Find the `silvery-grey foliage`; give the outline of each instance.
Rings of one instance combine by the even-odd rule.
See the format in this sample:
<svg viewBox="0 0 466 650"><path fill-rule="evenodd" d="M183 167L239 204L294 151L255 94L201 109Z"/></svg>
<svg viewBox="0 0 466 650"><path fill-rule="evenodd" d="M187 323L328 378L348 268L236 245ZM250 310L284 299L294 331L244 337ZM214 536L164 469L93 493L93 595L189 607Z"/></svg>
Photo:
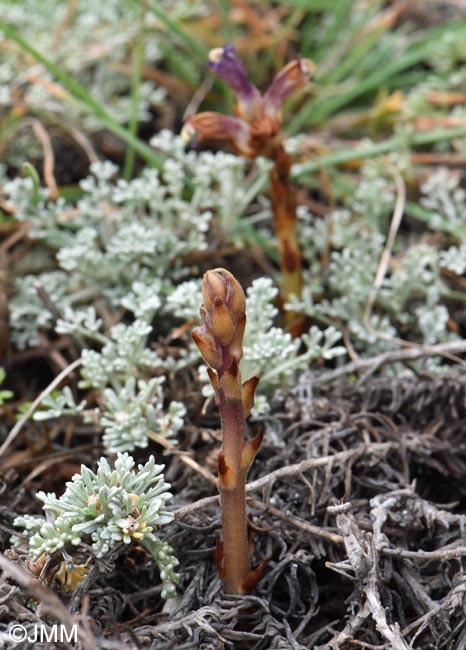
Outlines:
<svg viewBox="0 0 466 650"><path fill-rule="evenodd" d="M92 551L98 559L105 556L119 543L129 544L135 542L143 546L151 555L159 567L162 584L162 598L173 597L179 579L176 569L178 561L173 554L172 548L157 536L158 529L173 520L173 514L166 510L166 503L172 496L169 491L170 485L164 481L163 473L164 465L156 465L153 455L144 465L138 465L138 471L134 471L135 461L126 453L118 454L113 469L105 458L100 458L96 473L82 464L80 474L76 474L66 485L66 491L59 498L53 493L38 492L37 497L42 501L46 518L27 515L17 517L14 522L15 526L23 528L28 538L30 554L35 559L46 553L51 554L62 549L67 544L77 547L90 539ZM12 539L18 547L22 541L18 536Z"/></svg>

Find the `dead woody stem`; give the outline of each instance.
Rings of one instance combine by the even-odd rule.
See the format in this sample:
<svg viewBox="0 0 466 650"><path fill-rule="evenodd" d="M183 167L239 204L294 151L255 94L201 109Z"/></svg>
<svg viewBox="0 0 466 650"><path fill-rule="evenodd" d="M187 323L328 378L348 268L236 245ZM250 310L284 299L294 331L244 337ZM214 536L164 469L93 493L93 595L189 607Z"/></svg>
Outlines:
<svg viewBox="0 0 466 650"><path fill-rule="evenodd" d="M259 379L255 376L242 384L239 363L243 353L242 342L246 322L245 301L243 290L232 274L224 269L217 269L206 272L203 281L203 293L204 303L201 308L202 325L193 331L193 338L209 368L209 374L221 416L223 445L218 460L218 486L221 498L223 539L217 550L217 562L226 593L246 593L254 587L263 570L263 565L251 572L249 566L249 550L245 494L245 487L247 474L261 443L261 434L249 442L245 441L245 419L254 403L254 391Z"/></svg>

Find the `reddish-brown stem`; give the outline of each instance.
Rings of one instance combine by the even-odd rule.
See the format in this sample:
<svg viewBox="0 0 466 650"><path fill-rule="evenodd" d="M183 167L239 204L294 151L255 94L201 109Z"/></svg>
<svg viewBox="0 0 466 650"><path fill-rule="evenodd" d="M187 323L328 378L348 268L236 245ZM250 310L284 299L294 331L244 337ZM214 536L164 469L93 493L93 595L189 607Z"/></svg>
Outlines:
<svg viewBox="0 0 466 650"><path fill-rule="evenodd" d="M225 399L220 385L220 397L219 404L222 422L223 442L223 452L220 457L224 461L222 474L222 460L219 463L219 478L218 485L221 499L223 544L221 569L225 592L230 593L244 593L244 587L249 571L249 558L245 493L246 471L241 465L241 458L244 445L244 417L241 401Z"/></svg>
<svg viewBox="0 0 466 650"><path fill-rule="evenodd" d="M279 257L282 280L280 298L282 305L290 301L292 294L300 299L302 290L302 269L301 256L297 239L297 220L295 191L290 182L291 158L280 143L275 149L271 157L274 162L274 166L270 172L271 189L270 193L274 227L279 246ZM292 311L285 311L284 315L286 328L296 337L305 331L305 319L303 315Z"/></svg>
<svg viewBox="0 0 466 650"><path fill-rule="evenodd" d="M249 573L249 559L245 489L247 467L243 467L242 459L245 440L244 409L243 410L241 379L238 368L233 375L229 370L219 379L218 404L221 417L223 445L219 460L219 476L218 485L221 499L223 544L221 566L222 579L226 593L244 593L244 586Z"/></svg>
<svg viewBox="0 0 466 650"><path fill-rule="evenodd" d="M229 468L236 473L241 468L241 460L245 437L244 412L241 397L241 386L239 377L239 381L235 391L236 395L232 396L231 391L229 396L225 395L224 383L221 378L219 382L218 397L218 403L222 425L222 435L223 445L222 449Z"/></svg>
<svg viewBox="0 0 466 650"><path fill-rule="evenodd" d="M248 530L245 495L246 476L262 441L262 433L250 441L245 441L245 418L253 404L258 377L252 377L242 385L239 363L242 356L242 342L246 321L244 292L235 278L226 269L215 269L206 273L203 280L203 291L204 303L201 308L202 326L193 330L193 338L209 366L209 374L221 416L223 445L218 460L218 486L221 497L223 544L217 546L217 563L226 593L240 594L252 590L264 570L264 562L252 573L249 566Z"/></svg>

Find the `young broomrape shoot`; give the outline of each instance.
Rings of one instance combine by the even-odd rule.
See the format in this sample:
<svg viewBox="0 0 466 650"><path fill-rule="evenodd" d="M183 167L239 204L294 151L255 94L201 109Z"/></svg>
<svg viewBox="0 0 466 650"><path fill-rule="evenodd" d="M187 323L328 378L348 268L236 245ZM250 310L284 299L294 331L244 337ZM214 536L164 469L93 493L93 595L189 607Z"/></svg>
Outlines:
<svg viewBox="0 0 466 650"><path fill-rule="evenodd" d="M302 285L301 260L296 231L297 227L296 200L295 193L290 181L291 157L285 150L281 130L283 104L294 94L306 85L309 74L314 70L314 64L306 59L297 59L287 64L275 77L263 96L250 81L242 63L235 54L233 45L211 50L209 67L233 89L238 97L235 111L238 117L227 116L213 112L203 112L188 118L181 135L187 140L219 139L228 141L238 154L249 157L266 156L274 163L270 173L271 190L270 192L274 227L278 241L282 276L281 299L283 304L290 301L292 296L299 299L301 295ZM303 315L287 310L284 315L287 328L295 337L304 331Z"/></svg>
<svg viewBox="0 0 466 650"><path fill-rule="evenodd" d="M346 347L337 344L342 336L333 325L322 330L315 326L299 337L293 339L290 333L273 324L279 311L275 305L278 292L270 277L260 277L253 280L246 293L246 305L247 321L243 341L243 356L239 365L244 380L254 376L261 376L255 394L254 405L250 413L254 417L268 413L272 396L277 388L296 387L300 374L307 371L318 360L329 360L346 353ZM167 311L175 317L188 321L196 319L202 299L202 279L182 282L167 298ZM205 398L214 395L205 364L199 368L199 377L204 385L202 391ZM192 349L186 356L191 362L195 362L198 350Z"/></svg>
<svg viewBox="0 0 466 650"><path fill-rule="evenodd" d="M165 504L172 496L162 473L164 465L156 465L152 455L145 465L138 465L139 473L133 470L135 462L127 453L119 453L113 470L105 458L99 460L96 474L82 464L80 474L75 474L67 484L64 494L58 499L54 493L38 492L37 496L44 504L43 508L47 518L26 515L15 518L14 525L25 528L29 539L30 555L34 561L43 555L65 550L65 545L79 546L91 537L93 553L99 558L107 554L118 544L136 542L147 550L158 565L163 586L162 597L167 598L174 596L179 577L175 570L178 563L172 549L167 543L160 540L156 534L157 529L173 520L173 514L165 510ZM13 541L16 546L20 546L22 540L14 536Z"/></svg>
<svg viewBox="0 0 466 650"><path fill-rule="evenodd" d="M223 545L217 545L217 563L226 593L244 594L253 589L265 569L264 560L256 570L250 571L245 494L245 486L247 474L260 446L263 433L258 434L253 440L246 442L244 421L253 405L255 389L259 381L258 377L252 377L242 384L239 363L243 354L242 343L246 323L245 296L240 285L231 273L219 267L204 274L202 289L204 302L200 310L202 325L193 330L193 338L209 368L209 374L221 416L223 443L218 459L218 485L221 498Z"/></svg>

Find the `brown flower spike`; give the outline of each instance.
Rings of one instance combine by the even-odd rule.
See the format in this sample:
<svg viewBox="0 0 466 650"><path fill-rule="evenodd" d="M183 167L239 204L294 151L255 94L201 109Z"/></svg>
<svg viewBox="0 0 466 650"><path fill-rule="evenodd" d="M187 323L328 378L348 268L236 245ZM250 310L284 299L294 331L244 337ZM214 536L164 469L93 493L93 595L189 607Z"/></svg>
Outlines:
<svg viewBox="0 0 466 650"><path fill-rule="evenodd" d="M246 593L252 590L265 569L265 561L254 571L250 571L245 489L247 473L262 442L262 433L246 443L244 421L254 403L254 392L259 380L254 376L242 384L239 363L243 354L242 343L246 321L245 298L241 286L230 272L220 267L205 273L202 286L204 303L200 310L202 325L193 330L193 338L209 368L208 371L221 417L223 446L218 458L218 485L221 499L223 543L217 547L217 563L226 593Z"/></svg>

